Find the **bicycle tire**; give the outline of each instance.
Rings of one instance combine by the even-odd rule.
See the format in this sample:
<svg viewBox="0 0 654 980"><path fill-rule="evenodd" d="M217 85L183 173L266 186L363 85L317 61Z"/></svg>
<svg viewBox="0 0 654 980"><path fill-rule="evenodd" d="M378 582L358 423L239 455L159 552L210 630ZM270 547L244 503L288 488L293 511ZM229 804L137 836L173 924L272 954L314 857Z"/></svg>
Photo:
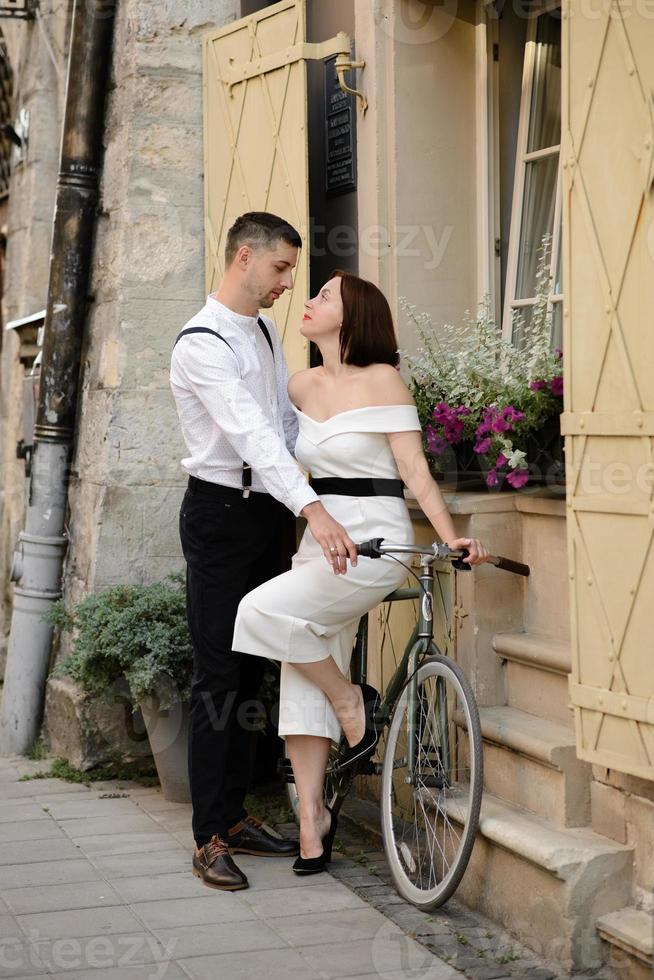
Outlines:
<svg viewBox="0 0 654 980"><path fill-rule="evenodd" d="M448 682L456 696L457 709L447 707L447 745L430 751L432 756L449 758L452 750L467 758L467 766L453 770L442 765L435 768L431 757L424 766L424 775L416 776L420 785L408 787L401 774L394 778L402 763L402 736L406 742L408 698L408 681L399 696L389 725L383 759L381 802L383 843L389 867L398 893L418 908L432 910L444 904L456 890L468 865L478 828L483 786L483 750L478 708L469 682L458 664L436 652L422 661L416 673L421 705L419 722L420 756L423 751L423 728L434 728L434 722L424 721L422 715L431 717L432 709L424 712L426 694L435 688L442 702L444 685ZM445 870L446 854L453 846L452 827L458 824L461 817L462 832L451 861ZM414 840L404 834L411 824L402 817L403 810L409 815L414 808ZM418 825L424 823L426 848L421 849L418 839ZM449 745L450 731L455 733L456 746ZM444 865L441 870L434 867L436 857ZM432 827L428 811L435 810ZM442 825L442 843L437 839ZM402 797L398 801L397 786Z"/></svg>

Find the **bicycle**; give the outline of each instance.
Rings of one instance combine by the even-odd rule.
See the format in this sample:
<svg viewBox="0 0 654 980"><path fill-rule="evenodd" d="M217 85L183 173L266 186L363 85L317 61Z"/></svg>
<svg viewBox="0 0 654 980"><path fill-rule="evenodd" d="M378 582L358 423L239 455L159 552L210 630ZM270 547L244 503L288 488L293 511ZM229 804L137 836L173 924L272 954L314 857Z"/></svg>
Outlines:
<svg viewBox="0 0 654 980"><path fill-rule="evenodd" d="M382 696L376 719L386 731L382 763L371 760L339 771L339 758L348 746L344 738L332 748L325 778L325 801L337 814L357 774L381 774L381 808L383 845L397 893L417 907L429 911L441 906L453 895L468 865L478 827L483 785L482 740L478 709L470 683L458 664L440 652L433 640L433 610L434 562L449 560L457 570L471 571L462 560L469 552L438 543L429 546L388 544L381 538L358 544L357 554L370 558L401 554L420 555L420 575L407 568L418 581L418 587L397 589L386 597L384 602L420 599L418 620L402 657ZM367 673L368 614L359 623L350 669L352 682L365 682ZM298 818L298 799L289 758L280 760L279 771L287 783L290 804ZM527 576L529 566L498 556L491 556L489 561L497 567Z"/></svg>

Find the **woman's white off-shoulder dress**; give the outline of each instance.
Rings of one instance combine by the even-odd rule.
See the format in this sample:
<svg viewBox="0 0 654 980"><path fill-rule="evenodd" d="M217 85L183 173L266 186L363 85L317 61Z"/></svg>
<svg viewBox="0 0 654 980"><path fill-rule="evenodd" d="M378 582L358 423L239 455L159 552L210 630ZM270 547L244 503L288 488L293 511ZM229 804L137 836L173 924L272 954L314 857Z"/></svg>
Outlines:
<svg viewBox="0 0 654 980"><path fill-rule="evenodd" d="M407 571L390 557L373 560L360 557L355 568L349 564L346 574L334 576L321 548L307 527L292 563L292 569L251 591L240 603L234 631L233 650L282 661L280 693L279 735L308 734L339 740L341 730L335 714L325 695L293 666L295 662L318 662L331 655L345 673L348 669L359 618L405 581ZM400 479L386 433L421 429L415 406L402 405L369 406L342 412L321 423L298 411L299 431L295 453L297 460L314 477ZM410 543L413 539L411 523L404 499L390 496L355 497L321 493L321 501L332 516L344 526L354 543L380 536L396 543Z"/></svg>

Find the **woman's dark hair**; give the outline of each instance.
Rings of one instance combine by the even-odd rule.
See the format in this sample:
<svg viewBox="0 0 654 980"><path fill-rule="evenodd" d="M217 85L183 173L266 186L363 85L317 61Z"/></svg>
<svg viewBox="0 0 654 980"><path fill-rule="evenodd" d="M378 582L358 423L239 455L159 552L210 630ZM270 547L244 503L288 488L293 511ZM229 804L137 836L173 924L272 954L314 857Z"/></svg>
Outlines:
<svg viewBox="0 0 654 980"><path fill-rule="evenodd" d="M396 367L400 360L392 315L388 302L382 292L374 284L351 273L341 270L335 270L329 278L337 276L341 278L341 295L343 307L343 318L340 336L340 356L343 363L363 367L376 363L385 363Z"/></svg>

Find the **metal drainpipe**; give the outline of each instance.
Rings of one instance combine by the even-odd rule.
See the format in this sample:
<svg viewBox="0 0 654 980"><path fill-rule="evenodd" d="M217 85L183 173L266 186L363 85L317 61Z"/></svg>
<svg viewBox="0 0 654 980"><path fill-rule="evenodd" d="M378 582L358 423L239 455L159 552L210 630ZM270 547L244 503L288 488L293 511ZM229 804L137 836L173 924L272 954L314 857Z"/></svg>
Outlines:
<svg viewBox="0 0 654 980"><path fill-rule="evenodd" d="M10 636L0 715L0 753L27 753L40 729L53 629L41 619L53 601L61 596L62 565L68 537L64 533L67 493L76 423L82 340L87 311L89 277L98 192L107 80L110 62L115 8L114 0L74 0L60 164L56 198L41 373L30 486L24 530L20 534L11 577L16 581Z"/></svg>

